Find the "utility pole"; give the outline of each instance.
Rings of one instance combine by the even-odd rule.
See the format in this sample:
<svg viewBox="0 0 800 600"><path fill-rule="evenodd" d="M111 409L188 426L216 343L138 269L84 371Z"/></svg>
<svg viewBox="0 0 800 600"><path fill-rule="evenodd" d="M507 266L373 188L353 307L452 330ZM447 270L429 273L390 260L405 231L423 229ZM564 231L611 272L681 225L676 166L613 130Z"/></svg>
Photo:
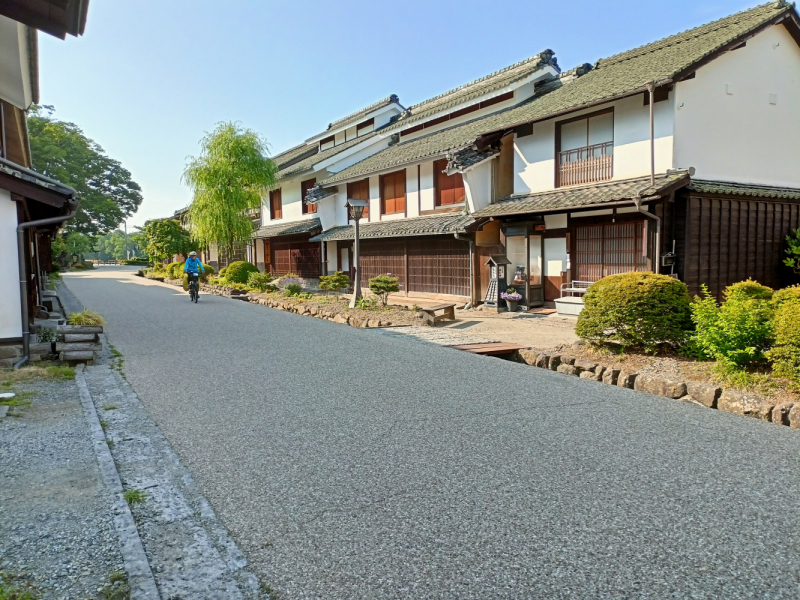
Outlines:
<svg viewBox="0 0 800 600"><path fill-rule="evenodd" d="M124 226L125 244L126 260L130 260L130 254L128 241L127 226L127 220L124 220Z"/></svg>

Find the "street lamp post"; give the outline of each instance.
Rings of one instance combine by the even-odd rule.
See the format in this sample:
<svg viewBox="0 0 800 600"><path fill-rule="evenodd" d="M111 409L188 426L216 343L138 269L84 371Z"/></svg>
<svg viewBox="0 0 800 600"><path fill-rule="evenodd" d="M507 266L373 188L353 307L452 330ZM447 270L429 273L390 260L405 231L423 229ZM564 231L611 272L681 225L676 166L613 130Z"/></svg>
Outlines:
<svg viewBox="0 0 800 600"><path fill-rule="evenodd" d="M354 309L358 300L362 296L360 280L360 263L359 240L359 222L363 215L364 210L368 205L367 201L347 198L346 206L350 212L350 216L354 223L354 255L353 259L354 265L354 270L353 295L349 307Z"/></svg>

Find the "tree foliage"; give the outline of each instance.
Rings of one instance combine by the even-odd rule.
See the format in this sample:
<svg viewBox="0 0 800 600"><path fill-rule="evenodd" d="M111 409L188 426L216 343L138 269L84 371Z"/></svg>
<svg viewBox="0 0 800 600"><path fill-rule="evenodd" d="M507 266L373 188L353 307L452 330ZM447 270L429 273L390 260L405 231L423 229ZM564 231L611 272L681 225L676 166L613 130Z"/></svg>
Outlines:
<svg viewBox="0 0 800 600"><path fill-rule="evenodd" d="M93 240L88 235L78 232L73 232L68 234L59 234L53 241L51 250L54 259L63 263L72 263L72 256L77 255L81 261L86 255L93 251Z"/></svg>
<svg viewBox="0 0 800 600"><path fill-rule="evenodd" d="M183 181L193 190L193 200L188 213L188 221L194 239L204 246L216 244L232 253L234 244L250 240L253 228L249 212L260 208L262 197L266 191L276 186L278 173L275 163L267 157L267 144L258 134L233 122L219 123L214 131L206 135L201 142L202 153L199 157L191 158L183 173Z"/></svg>
<svg viewBox="0 0 800 600"><path fill-rule="evenodd" d="M340 291L349 287L350 283L349 276L340 271L336 271L334 274L320 277L320 281L319 288L327 292L334 292L338 295Z"/></svg>
<svg viewBox="0 0 800 600"><path fill-rule="evenodd" d="M398 278L387 275L382 275L369 279L368 283L370 291L371 291L379 297L382 305L386 306L389 294L400 290Z"/></svg>
<svg viewBox="0 0 800 600"><path fill-rule="evenodd" d="M75 218L66 223L66 231L92 235L102 235L114 229L126 218L135 213L142 201L141 187L131 179L131 173L123 167L120 162L109 157L97 143L87 137L77 125L53 118L53 107L36 106L31 109L27 120L33 168L44 175L65 183L76 190L80 199L80 206Z"/></svg>
<svg viewBox="0 0 800 600"><path fill-rule="evenodd" d="M153 261L159 261L170 257L176 254L186 257L190 252L197 249L197 245L191 238L191 234L176 220L170 219L148 221L141 229L141 235L144 240L144 250Z"/></svg>

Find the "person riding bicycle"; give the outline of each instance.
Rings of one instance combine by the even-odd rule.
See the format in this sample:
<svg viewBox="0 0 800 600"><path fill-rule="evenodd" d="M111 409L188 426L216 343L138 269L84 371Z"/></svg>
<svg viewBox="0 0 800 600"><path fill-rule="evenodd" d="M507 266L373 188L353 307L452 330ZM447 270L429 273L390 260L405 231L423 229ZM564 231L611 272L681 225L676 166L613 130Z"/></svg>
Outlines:
<svg viewBox="0 0 800 600"><path fill-rule="evenodd" d="M188 275L190 283L198 280L201 272L206 272L201 262L197 257L197 253L193 251L189 253L189 257L184 264L184 272Z"/></svg>

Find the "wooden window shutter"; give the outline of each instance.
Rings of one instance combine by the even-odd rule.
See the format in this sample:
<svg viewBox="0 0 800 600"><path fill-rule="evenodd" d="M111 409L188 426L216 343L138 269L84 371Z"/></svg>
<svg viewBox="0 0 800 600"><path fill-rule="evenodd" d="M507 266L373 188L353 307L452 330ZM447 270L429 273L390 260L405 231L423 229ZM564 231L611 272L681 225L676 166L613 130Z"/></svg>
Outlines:
<svg viewBox="0 0 800 600"><path fill-rule="evenodd" d="M395 172L381 176L380 181L381 194L382 214L393 214L405 211L405 170Z"/></svg>
<svg viewBox="0 0 800 600"><path fill-rule="evenodd" d="M270 192L270 209L271 219L282 219L282 200L281 189L277 189Z"/></svg>
<svg viewBox="0 0 800 600"><path fill-rule="evenodd" d="M305 199L306 195L311 188L313 188L316 183L316 179L314 178L301 182L301 198L302 214L317 213L317 205L315 204L310 205L306 204Z"/></svg>
<svg viewBox="0 0 800 600"><path fill-rule="evenodd" d="M447 160L434 161L435 184L436 190L435 189L436 206L444 206L456 204L464 202L465 198L465 191L462 174L458 173L451 175L447 175L444 171L447 165Z"/></svg>
<svg viewBox="0 0 800 600"><path fill-rule="evenodd" d="M352 182L347 184L347 197L349 198L369 201L369 179L365 179L360 181ZM364 209L363 218L367 218L369 215L369 205ZM349 220L349 210L348 212L348 222Z"/></svg>

